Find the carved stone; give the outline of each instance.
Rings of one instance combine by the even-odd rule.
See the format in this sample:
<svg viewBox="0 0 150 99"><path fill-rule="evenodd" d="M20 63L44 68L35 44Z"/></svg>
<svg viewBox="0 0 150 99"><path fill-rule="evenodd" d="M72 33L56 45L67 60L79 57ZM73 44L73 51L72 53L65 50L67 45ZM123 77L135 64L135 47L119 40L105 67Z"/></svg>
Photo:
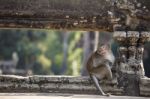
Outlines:
<svg viewBox="0 0 150 99"><path fill-rule="evenodd" d="M113 29L114 23L119 25L122 27L127 26L133 29L134 30L137 28L132 28L141 25L146 29L150 29L150 24L149 26L150 18L150 6L149 8L150 1L148 0L66 0L14 0L0 0L0 28L38 28L53 29L57 29L78 30L88 30L97 31L95 30L104 31L113 31Z"/></svg>
<svg viewBox="0 0 150 99"><path fill-rule="evenodd" d="M129 46L128 49L129 58L127 59L135 59L136 55L136 47L134 46Z"/></svg>
<svg viewBox="0 0 150 99"><path fill-rule="evenodd" d="M115 31L113 36L115 40L119 43L119 48L118 48L119 50L120 60L125 59L126 59L124 63L123 60L120 64L121 71L125 72L126 73L136 74L140 76L144 76L145 72L144 74L143 59L142 60L143 55L144 47L145 42L149 41L150 37L150 33L145 31L144 32L130 31L125 32L123 31Z"/></svg>
<svg viewBox="0 0 150 99"><path fill-rule="evenodd" d="M128 51L127 47L122 46L118 48L119 52L119 55L121 62L125 63L127 60L127 55L128 55L127 51Z"/></svg>
<svg viewBox="0 0 150 99"><path fill-rule="evenodd" d="M127 45L134 46L137 44L137 40L139 39L139 32L135 31L128 31L127 34L127 39L125 39L129 42L128 43Z"/></svg>
<svg viewBox="0 0 150 99"><path fill-rule="evenodd" d="M114 31L114 38L119 44L119 54L120 58L119 60L125 59L127 61L122 61L118 62L118 76L119 74L118 80L119 86L125 87L124 88L124 93L127 95L136 95L138 96L140 94L139 89L138 82L139 84L139 79L144 77L145 74L143 65L143 61L142 57L143 57L144 46L145 42L149 41L150 35L148 32L144 32L130 31L125 32L120 31L116 31L115 33Z"/></svg>
<svg viewBox="0 0 150 99"><path fill-rule="evenodd" d="M125 31L115 31L113 35L113 38L122 46L126 45L127 41L126 43L126 35L127 35Z"/></svg>

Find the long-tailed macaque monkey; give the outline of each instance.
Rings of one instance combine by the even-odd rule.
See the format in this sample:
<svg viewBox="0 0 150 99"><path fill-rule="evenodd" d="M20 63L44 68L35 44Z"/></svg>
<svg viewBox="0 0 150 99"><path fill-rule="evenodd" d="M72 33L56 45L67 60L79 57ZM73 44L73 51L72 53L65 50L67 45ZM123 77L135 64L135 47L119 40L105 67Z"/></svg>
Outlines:
<svg viewBox="0 0 150 99"><path fill-rule="evenodd" d="M88 72L96 87L100 93L102 95L109 96L109 94L105 94L102 89L100 85L99 84L98 79L101 80L105 78L110 80L112 79L112 75L111 68L115 60L115 58L112 52L109 44L103 44L99 46L97 50L93 53L92 54L89 58L87 62L87 68Z"/></svg>

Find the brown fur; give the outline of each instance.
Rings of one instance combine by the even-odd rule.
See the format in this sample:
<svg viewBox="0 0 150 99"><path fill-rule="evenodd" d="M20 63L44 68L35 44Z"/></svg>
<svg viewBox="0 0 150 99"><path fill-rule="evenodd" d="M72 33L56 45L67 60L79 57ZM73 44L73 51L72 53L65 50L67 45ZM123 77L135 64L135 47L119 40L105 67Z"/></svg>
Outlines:
<svg viewBox="0 0 150 99"><path fill-rule="evenodd" d="M110 47L107 46L109 45L104 45L100 46L94 53L92 53L87 62L87 71L89 72L90 76L94 76L96 78L100 80L105 78L108 79L112 79L112 76L111 67L109 63L113 64L114 62L114 57L110 48ZM102 95L106 95L105 94L103 91L99 90ZM96 84L96 88L98 86L100 86ZM94 83L96 83L95 80Z"/></svg>

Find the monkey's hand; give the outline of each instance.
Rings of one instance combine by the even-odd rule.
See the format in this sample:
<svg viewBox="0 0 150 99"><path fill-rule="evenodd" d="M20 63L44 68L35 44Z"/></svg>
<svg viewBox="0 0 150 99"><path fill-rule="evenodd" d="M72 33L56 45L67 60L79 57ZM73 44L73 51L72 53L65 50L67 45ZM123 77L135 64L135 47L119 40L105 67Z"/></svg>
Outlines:
<svg viewBox="0 0 150 99"><path fill-rule="evenodd" d="M109 66L111 69L113 67L113 63L109 60L105 59L107 60L104 60L103 64L104 62L104 64Z"/></svg>

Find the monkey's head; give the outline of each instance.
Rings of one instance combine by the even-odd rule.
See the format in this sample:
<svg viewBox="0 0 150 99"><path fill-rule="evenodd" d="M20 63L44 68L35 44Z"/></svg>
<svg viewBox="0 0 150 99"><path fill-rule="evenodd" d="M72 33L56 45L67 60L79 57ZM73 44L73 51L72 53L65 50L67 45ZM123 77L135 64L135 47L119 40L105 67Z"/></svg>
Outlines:
<svg viewBox="0 0 150 99"><path fill-rule="evenodd" d="M109 52L110 48L110 45L108 44L103 44L99 45L99 46L96 52L100 55L104 56L105 55Z"/></svg>

